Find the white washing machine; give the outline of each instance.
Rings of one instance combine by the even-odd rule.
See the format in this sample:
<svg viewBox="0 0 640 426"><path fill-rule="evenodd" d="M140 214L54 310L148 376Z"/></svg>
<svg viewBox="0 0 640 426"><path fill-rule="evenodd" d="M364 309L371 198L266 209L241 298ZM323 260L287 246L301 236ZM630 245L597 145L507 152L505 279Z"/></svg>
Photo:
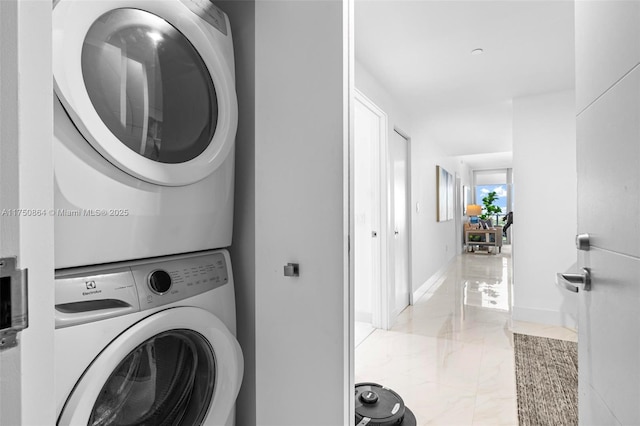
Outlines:
<svg viewBox="0 0 640 426"><path fill-rule="evenodd" d="M235 419L234 405L241 384L244 364L240 347L235 338L235 310L234 287L228 253L224 249L124 263L60 270L56 272L55 388L58 425L200 425L233 426Z"/></svg>
<svg viewBox="0 0 640 426"><path fill-rule="evenodd" d="M238 121L231 30L227 16L208 0L57 0L53 10L53 68L56 99L54 107L55 233L55 268L63 268L227 247L231 244L232 231L235 135Z"/></svg>

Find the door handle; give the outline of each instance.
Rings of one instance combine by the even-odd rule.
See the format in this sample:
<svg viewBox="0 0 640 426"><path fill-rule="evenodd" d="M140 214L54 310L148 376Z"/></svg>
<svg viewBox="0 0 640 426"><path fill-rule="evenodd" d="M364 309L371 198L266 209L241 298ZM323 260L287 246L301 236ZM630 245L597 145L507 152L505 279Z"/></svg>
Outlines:
<svg viewBox="0 0 640 426"><path fill-rule="evenodd" d="M582 268L583 274L563 273L557 273L556 280L557 285L575 293L579 292L581 286L583 291L590 291L591 283L591 274L589 268Z"/></svg>

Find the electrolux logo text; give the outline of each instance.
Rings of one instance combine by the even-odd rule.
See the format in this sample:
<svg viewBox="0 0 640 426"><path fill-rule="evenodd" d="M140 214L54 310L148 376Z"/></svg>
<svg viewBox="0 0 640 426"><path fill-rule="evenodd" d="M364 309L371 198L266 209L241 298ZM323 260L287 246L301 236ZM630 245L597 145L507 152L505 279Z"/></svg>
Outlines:
<svg viewBox="0 0 640 426"><path fill-rule="evenodd" d="M86 289L91 291L82 292L82 295L85 296L96 294L98 294L102 292L102 290L97 289L97 286L95 281L86 281L85 283Z"/></svg>

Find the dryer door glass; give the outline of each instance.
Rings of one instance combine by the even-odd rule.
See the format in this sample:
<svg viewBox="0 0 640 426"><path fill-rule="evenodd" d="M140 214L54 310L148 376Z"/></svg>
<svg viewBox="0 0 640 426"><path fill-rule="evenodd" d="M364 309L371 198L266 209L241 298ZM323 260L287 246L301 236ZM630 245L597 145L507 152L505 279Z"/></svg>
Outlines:
<svg viewBox="0 0 640 426"><path fill-rule="evenodd" d="M81 59L83 77L87 92L94 108L109 130L128 148L145 157L163 163L181 163L196 158L207 148L215 133L218 116L218 106L215 88L210 73L201 57L186 37L165 20L151 13L136 9L117 9L105 13L90 27L83 45Z"/></svg>
<svg viewBox="0 0 640 426"><path fill-rule="evenodd" d="M200 424L206 415L212 399L215 381L215 359L210 345L201 334L188 330L172 330L157 335L138 346L121 362L104 385L94 406L88 424L89 426L108 425L191 425Z"/></svg>

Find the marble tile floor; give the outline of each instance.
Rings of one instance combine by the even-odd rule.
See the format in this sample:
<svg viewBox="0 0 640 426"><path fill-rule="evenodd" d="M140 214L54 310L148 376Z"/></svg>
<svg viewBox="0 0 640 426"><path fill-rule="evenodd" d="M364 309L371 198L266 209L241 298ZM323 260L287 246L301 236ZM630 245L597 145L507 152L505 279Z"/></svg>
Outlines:
<svg viewBox="0 0 640 426"><path fill-rule="evenodd" d="M376 330L355 348L355 382L376 382L397 391L416 416L419 425L517 425L515 373L512 332L577 341L576 331L556 327L511 321L509 309L511 298L511 264L510 247L506 246L502 254L492 255L463 254L454 259L444 276L417 301L402 312L391 331Z"/></svg>

